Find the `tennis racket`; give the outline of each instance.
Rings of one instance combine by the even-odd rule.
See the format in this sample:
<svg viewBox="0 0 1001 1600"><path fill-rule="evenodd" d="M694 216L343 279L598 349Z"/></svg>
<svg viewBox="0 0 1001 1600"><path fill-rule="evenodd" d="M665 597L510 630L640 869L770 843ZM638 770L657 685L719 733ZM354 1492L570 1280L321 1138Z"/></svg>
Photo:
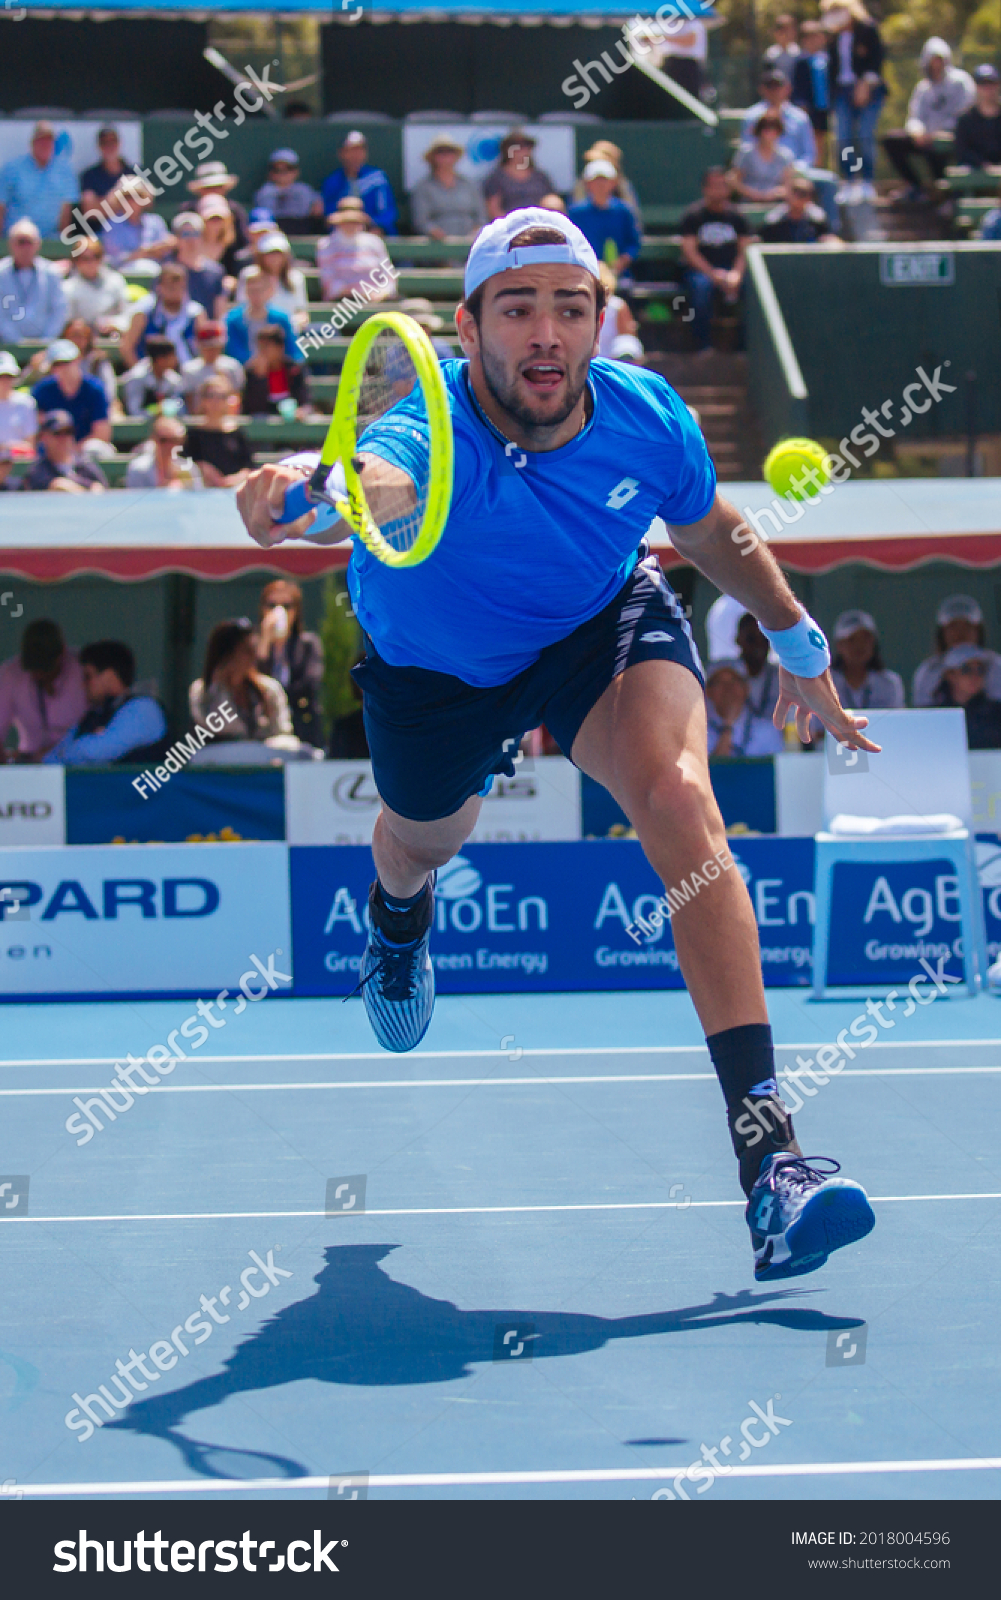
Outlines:
<svg viewBox="0 0 1001 1600"><path fill-rule="evenodd" d="M449 510L453 475L453 438L447 394L437 355L426 332L411 318L399 312L381 312L370 317L354 335L346 353L333 414L319 462L309 480L286 491L281 523L291 522L320 504L332 507L379 560L392 567L411 567L427 559L441 538ZM430 442L429 459L418 484L401 470L371 456L362 461L364 431L405 400L409 402L400 422L426 429ZM339 462L343 472L343 486L328 489L328 479Z"/></svg>

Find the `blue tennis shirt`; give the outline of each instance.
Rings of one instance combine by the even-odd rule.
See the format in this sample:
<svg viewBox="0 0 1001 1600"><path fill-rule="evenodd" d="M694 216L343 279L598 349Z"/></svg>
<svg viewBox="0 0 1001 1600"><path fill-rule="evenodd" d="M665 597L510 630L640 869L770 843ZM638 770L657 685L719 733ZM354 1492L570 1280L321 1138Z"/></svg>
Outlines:
<svg viewBox="0 0 1001 1600"><path fill-rule="evenodd" d="M484 417L471 393L465 361L444 362L442 370L449 397L455 442L452 505L439 544L424 562L412 568L388 568L355 539L347 578L355 612L382 658L394 666L415 666L451 674L478 688L507 683L537 659L542 650L596 615L615 597L635 567L639 543L655 517L685 525L706 516L715 496L716 475L700 429L676 392L657 374L609 360L594 359L587 378L594 406L586 429L563 447L549 452L525 452L505 440ZM417 390L367 429L358 446L404 469L419 484L427 478L428 428Z"/></svg>

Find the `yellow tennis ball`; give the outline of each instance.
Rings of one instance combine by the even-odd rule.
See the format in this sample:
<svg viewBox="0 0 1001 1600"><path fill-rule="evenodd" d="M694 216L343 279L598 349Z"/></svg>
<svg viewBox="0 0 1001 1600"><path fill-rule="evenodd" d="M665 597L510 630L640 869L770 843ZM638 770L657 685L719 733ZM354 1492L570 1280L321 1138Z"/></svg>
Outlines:
<svg viewBox="0 0 1001 1600"><path fill-rule="evenodd" d="M818 494L822 485L828 483L827 453L818 442L804 438L787 438L772 447L763 464L763 474L769 485L776 493L796 499L812 498ZM804 469L816 469L817 480L803 478Z"/></svg>

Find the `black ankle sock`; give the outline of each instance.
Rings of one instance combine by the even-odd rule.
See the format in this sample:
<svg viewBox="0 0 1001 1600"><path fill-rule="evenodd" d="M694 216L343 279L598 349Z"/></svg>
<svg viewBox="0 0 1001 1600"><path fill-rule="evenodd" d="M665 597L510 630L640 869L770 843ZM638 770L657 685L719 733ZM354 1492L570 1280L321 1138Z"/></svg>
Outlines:
<svg viewBox="0 0 1001 1600"><path fill-rule="evenodd" d="M404 944L410 943L421 937L428 929L432 915L433 899L430 880L426 881L419 891L412 897L390 896L377 878L371 887L369 899L370 918L384 936L394 942Z"/></svg>
<svg viewBox="0 0 1001 1600"><path fill-rule="evenodd" d="M708 1037L706 1043L725 1098L728 1112L739 1115L744 1097L760 1086L774 1084L774 1055L771 1027L767 1024L749 1024L724 1030Z"/></svg>
<svg viewBox="0 0 1001 1600"><path fill-rule="evenodd" d="M748 1024L719 1032L707 1038L707 1045L724 1094L732 1143L739 1162L740 1183L745 1193L750 1194L765 1156L774 1152L788 1150L799 1153L790 1114L778 1096L771 1028L766 1024Z"/></svg>

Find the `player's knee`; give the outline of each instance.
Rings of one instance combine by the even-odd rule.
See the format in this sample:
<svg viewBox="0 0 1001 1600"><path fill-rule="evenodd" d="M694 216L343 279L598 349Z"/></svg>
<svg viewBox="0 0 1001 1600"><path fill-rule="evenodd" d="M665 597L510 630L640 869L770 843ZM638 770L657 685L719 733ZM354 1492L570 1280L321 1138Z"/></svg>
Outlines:
<svg viewBox="0 0 1001 1600"><path fill-rule="evenodd" d="M706 794L706 781L702 773L680 763L667 766L653 774L642 787L638 797L638 809L651 824L668 824L674 833L703 832L714 808L711 791Z"/></svg>

